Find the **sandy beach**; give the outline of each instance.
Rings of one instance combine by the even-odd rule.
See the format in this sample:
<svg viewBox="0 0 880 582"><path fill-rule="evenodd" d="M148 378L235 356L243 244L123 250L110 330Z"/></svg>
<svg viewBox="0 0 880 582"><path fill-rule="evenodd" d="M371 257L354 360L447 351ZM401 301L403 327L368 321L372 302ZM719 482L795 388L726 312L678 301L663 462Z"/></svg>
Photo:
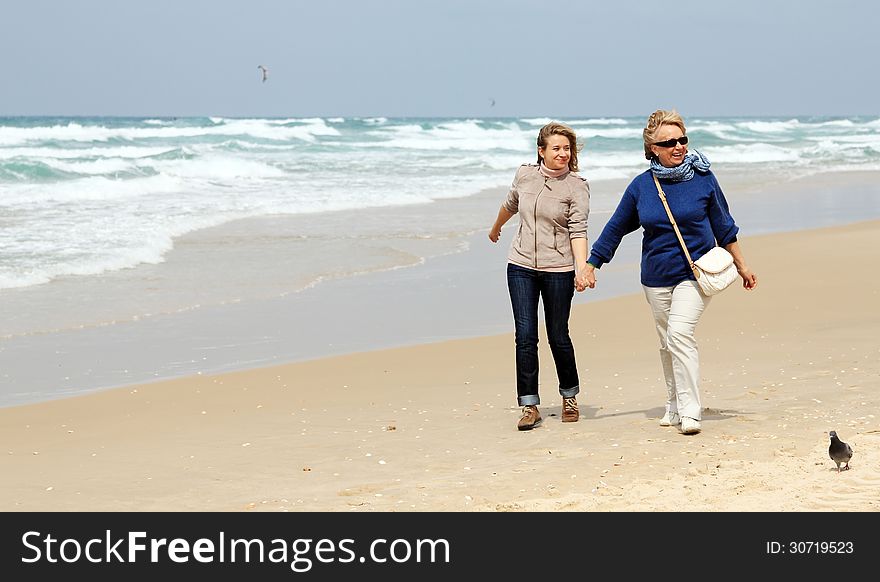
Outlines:
<svg viewBox="0 0 880 582"><path fill-rule="evenodd" d="M704 432L690 437L658 425L664 399L655 337L644 296L637 294L577 305L571 323L582 375L581 422L562 425L554 370L545 341L541 343L543 427L518 433L513 377L512 333L342 356L222 375L199 375L0 410L0 510L5 511L645 511L872 511L880 508L880 426L876 417L880 400L880 284L869 267L875 263L878 220L837 227L743 238L742 247L761 282L755 293L733 288L714 300L697 331L702 359ZM834 430L855 449L850 471L838 473L827 452L829 430Z"/></svg>

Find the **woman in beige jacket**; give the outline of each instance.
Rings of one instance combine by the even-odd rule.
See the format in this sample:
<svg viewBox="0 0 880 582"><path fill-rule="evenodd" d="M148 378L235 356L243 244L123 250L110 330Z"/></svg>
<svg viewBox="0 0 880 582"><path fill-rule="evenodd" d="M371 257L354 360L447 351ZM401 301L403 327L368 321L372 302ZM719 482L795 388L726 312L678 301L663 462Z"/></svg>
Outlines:
<svg viewBox="0 0 880 582"><path fill-rule="evenodd" d="M492 243L499 241L502 226L516 214L521 221L508 253L507 277L515 325L517 395L519 405L523 407L518 430L529 430L540 424L542 419L537 407L541 403L538 388L538 302L543 301L546 330L559 381L559 392L563 399L562 422L575 422L580 417L576 397L579 392L579 378L568 325L574 291L581 291L595 283L586 278L587 238L587 221L589 210L589 187L587 181L578 175L578 148L575 132L564 124L553 122L540 129L537 141L538 164L523 164L517 171L510 190L489 233Z"/></svg>

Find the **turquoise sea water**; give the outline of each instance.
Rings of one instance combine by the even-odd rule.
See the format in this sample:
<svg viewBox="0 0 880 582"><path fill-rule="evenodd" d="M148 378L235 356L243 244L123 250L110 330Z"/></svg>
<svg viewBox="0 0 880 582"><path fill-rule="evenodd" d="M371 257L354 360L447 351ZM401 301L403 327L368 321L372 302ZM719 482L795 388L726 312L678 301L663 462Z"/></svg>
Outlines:
<svg viewBox="0 0 880 582"><path fill-rule="evenodd" d="M40 285L68 275L96 275L145 264L161 263L181 235L244 218L325 213L342 210L429 204L434 201L473 195L486 188L507 186L517 164L533 161L536 130L550 119L415 119L353 118L265 119L198 118L150 119L126 118L24 118L0 118L0 289ZM770 173L783 177L815 172L880 169L880 117L782 118L695 118L687 120L692 147L701 150L716 165L741 174ZM585 145L581 158L582 172L591 182L629 178L645 168L641 143L642 118L585 118L560 120L572 125Z"/></svg>
<svg viewBox="0 0 880 582"><path fill-rule="evenodd" d="M510 331L511 321L503 271L513 220L495 246L485 237L518 164L535 162L535 134L548 119L246 119L0 118L0 406L20 404L175 376L219 372L360 351ZM818 227L880 217L880 117L823 118L775 118L694 118L687 120L691 146L709 156L745 240L756 234ZM590 234L595 238L612 212L627 181L647 167L642 153L641 118L585 118L560 120L573 125L583 143L580 173L591 181ZM613 263L602 270L599 288L575 297L576 304L638 291L638 235L626 238Z"/></svg>

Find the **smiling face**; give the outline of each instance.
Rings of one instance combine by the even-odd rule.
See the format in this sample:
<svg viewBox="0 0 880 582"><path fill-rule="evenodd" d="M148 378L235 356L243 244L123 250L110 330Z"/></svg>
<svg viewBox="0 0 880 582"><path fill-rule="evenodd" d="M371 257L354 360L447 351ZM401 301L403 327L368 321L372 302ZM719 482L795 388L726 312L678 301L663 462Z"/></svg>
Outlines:
<svg viewBox="0 0 880 582"><path fill-rule="evenodd" d="M651 145L651 150L657 158L661 165L668 167L675 167L682 163L687 152L687 146L677 143L672 147L663 147L656 145ZM682 130L676 125L664 124L655 132L655 143L681 138L684 134Z"/></svg>
<svg viewBox="0 0 880 582"><path fill-rule="evenodd" d="M551 170L560 170L568 167L571 156L571 145L567 137L562 135L555 134L548 136L545 147L538 147L538 154L543 160L544 165Z"/></svg>

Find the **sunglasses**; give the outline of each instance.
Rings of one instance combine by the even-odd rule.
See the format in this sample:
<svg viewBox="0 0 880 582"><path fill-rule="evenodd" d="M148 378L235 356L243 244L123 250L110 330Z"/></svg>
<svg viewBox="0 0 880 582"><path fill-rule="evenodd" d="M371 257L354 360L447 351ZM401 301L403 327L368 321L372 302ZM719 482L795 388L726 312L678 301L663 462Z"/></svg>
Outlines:
<svg viewBox="0 0 880 582"><path fill-rule="evenodd" d="M683 136L677 139L672 139L652 144L659 147L668 148L674 147L676 144L685 145L688 143L688 136Z"/></svg>

